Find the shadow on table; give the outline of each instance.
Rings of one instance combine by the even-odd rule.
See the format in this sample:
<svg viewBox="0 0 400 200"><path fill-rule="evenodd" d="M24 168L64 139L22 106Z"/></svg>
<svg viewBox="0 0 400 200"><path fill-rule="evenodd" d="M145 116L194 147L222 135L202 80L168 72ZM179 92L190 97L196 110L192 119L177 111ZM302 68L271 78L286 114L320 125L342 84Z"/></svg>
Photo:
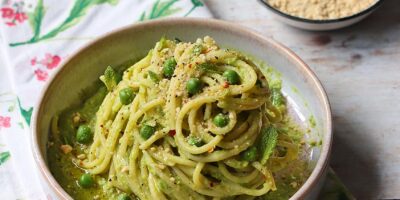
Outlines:
<svg viewBox="0 0 400 200"><path fill-rule="evenodd" d="M340 178L357 199L379 199L381 188L384 184L380 182L379 165L376 152L374 152L375 145L372 142L364 133L369 132L361 126L354 124L356 122L342 113L338 113L334 119L334 139L332 153L331 166ZM312 42L316 45L333 49L349 53L351 58L349 62L343 61L343 68L350 69L355 65L353 60L361 60L363 55L357 54L362 50L368 50L362 52L369 52L369 56L379 56L383 54L388 54L391 52L384 52L383 49L390 51L399 51L394 48L388 48L395 42L399 43L400 37L396 34L400 28L400 1L396 0L386 0L377 11L363 21L353 26L335 31L323 32L302 32L313 37ZM335 116L335 106L332 107ZM338 59L335 56L331 59Z"/></svg>
<svg viewBox="0 0 400 200"><path fill-rule="evenodd" d="M398 0L385 0L380 7L364 20L352 26L334 31L331 33L341 33L350 31L354 32L360 30L367 31L371 31L374 33L381 32L383 33L387 31L387 29L395 29L399 28L394 25L400 25L400 4ZM369 32L364 32L367 33Z"/></svg>
<svg viewBox="0 0 400 200"><path fill-rule="evenodd" d="M380 55L385 53L379 51L379 47L383 47L392 44L393 41L399 41L400 37L398 37L397 33L400 28L400 2L397 0L385 0L379 8L364 20L354 25L342 29L331 31L315 31L317 32L296 29L292 27L292 31L301 33L305 35L311 36L311 44L318 46L324 47L330 44L330 48L339 48L350 51L355 50L374 48L376 49L376 56Z"/></svg>
<svg viewBox="0 0 400 200"><path fill-rule="evenodd" d="M376 154L369 154L373 151L364 151L356 150L355 145L362 145L366 148L374 146L368 143L369 140L362 138L356 138L364 135L359 133L365 130L354 130L351 122L341 117L334 117L335 129L332 153L331 166L353 195L358 199L376 199L379 195L380 185L378 171L376 160ZM352 134L351 138L347 135ZM356 135L351 133L357 133Z"/></svg>
<svg viewBox="0 0 400 200"><path fill-rule="evenodd" d="M364 20L354 25L341 29L332 31L322 32L314 32L315 35L320 35L325 36L329 37L329 41L341 38L345 38L340 42L336 41L331 42L341 45L336 47L346 48L350 50L365 49L372 47L377 47L391 44L392 40L400 40L396 33L400 27L400 2L397 0L385 0L379 8ZM322 37L323 40L327 38ZM316 42L322 42L317 40Z"/></svg>
<svg viewBox="0 0 400 200"><path fill-rule="evenodd" d="M342 113L341 117L334 118L335 129L331 166L349 189L357 199L375 199L379 198L379 187L383 185L380 181L377 159L377 155L372 148L376 145L370 144L374 141L364 138L367 131L353 124L351 119L346 118ZM326 33L334 38L337 36L345 36L348 38L340 44L350 52L356 52L360 49L367 49L374 48L372 56L378 56L385 53L380 50L392 44L399 41L399 36L395 34L400 27L400 2L396 0L389 0L384 2L379 9L366 19L358 24L344 29ZM365 148L355 148L356 145L361 145ZM334 106L332 111L335 112Z"/></svg>

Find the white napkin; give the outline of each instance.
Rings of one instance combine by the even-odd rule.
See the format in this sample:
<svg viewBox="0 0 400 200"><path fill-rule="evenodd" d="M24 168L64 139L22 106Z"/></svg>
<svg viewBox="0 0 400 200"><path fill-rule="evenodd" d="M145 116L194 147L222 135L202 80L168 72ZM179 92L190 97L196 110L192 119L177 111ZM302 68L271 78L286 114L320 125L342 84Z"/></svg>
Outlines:
<svg viewBox="0 0 400 200"><path fill-rule="evenodd" d="M0 46L0 133L0 199L54 199L48 191L44 191L39 180L39 175L33 160L29 140L30 134L29 129L30 115L44 84L59 66L61 62L77 49L100 35L120 27L144 20L149 20L164 17L176 17L180 16L199 17L211 17L211 15L200 0L36 0L2 0L0 11Z"/></svg>

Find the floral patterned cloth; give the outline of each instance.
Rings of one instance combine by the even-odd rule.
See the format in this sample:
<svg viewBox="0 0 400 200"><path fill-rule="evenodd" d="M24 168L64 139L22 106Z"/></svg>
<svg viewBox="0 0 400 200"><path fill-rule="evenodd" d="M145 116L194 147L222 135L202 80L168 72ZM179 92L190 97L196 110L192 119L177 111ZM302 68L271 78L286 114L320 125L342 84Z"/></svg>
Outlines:
<svg viewBox="0 0 400 200"><path fill-rule="evenodd" d="M60 64L64 60L73 52L98 36L117 28L140 21L172 16L211 17L211 15L200 0L0 0L0 128L0 199L4 200L13 199L55 199L42 188L39 179L39 175L33 160L29 140L29 128L32 111L42 87Z"/></svg>

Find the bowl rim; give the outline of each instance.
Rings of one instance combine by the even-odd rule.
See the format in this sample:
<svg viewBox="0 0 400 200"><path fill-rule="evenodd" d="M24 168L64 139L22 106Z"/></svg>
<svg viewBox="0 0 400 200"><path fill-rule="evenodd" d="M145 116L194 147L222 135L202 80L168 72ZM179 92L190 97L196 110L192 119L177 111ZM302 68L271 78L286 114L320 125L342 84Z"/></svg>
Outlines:
<svg viewBox="0 0 400 200"><path fill-rule="evenodd" d="M41 138L38 137L38 123L40 115L44 112L43 107L49 97L49 90L56 81L62 77L62 72L68 69L67 64L82 52L91 48L97 43L114 36L121 32L136 28L141 29L148 27L160 25L175 25L173 24L203 26L218 30L228 30L235 33L246 36L261 43L272 45L276 50L285 55L297 65L299 69L304 72L304 76L311 81L310 85L315 88L315 91L323 104L323 111L326 119L324 129L328 130L324 136L320 156L315 166L306 181L294 195L289 199L304 199L316 185L320 179L322 179L328 166L333 136L332 131L332 117L330 104L326 93L320 81L315 74L307 64L289 48L274 40L266 37L246 27L229 22L215 19L187 18L170 18L166 19L160 19L137 23L119 28L109 32L86 44L79 48L66 59L62 63L56 71L50 78L41 91L32 116L31 131L31 147L35 162L40 172L47 184L60 199L72 199L70 195L61 187L51 173L40 150L40 142Z"/></svg>
<svg viewBox="0 0 400 200"><path fill-rule="evenodd" d="M288 18L292 20L305 23L320 24L328 24L341 22L356 18L364 15L374 10L380 6L383 2L383 0L376 0L376 2L366 9L352 15L335 19L309 19L296 16L285 13L275 8L268 3L264 0L258 0L260 3L273 12L283 17Z"/></svg>

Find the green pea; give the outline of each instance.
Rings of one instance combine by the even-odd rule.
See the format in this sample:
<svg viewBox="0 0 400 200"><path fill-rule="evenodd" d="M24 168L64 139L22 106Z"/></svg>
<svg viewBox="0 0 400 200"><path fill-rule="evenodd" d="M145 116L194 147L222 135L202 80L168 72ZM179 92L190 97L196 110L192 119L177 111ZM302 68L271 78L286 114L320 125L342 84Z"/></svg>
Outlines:
<svg viewBox="0 0 400 200"><path fill-rule="evenodd" d="M250 147L241 154L242 159L246 161L252 162L256 160L257 160L258 155L258 151L256 147L255 146L251 146L253 147Z"/></svg>
<svg viewBox="0 0 400 200"><path fill-rule="evenodd" d="M131 200L130 196L128 194L122 193L124 194L120 194L118 197L118 200Z"/></svg>
<svg viewBox="0 0 400 200"><path fill-rule="evenodd" d="M119 95L120 101L123 105L127 105L131 103L133 100L135 96L133 89L129 87L128 87L126 88L125 88L121 90L120 89Z"/></svg>
<svg viewBox="0 0 400 200"><path fill-rule="evenodd" d="M232 70L226 70L223 74L223 76L227 81L230 84L239 84L240 82L240 78L236 71Z"/></svg>
<svg viewBox="0 0 400 200"><path fill-rule="evenodd" d="M163 73L165 77L170 78L173 76L175 68L177 64L174 58L172 57L168 59L164 62L163 69Z"/></svg>
<svg viewBox="0 0 400 200"><path fill-rule="evenodd" d="M229 122L229 118L228 116L221 113L220 113L214 117L213 122L217 127L221 127L221 128L226 126Z"/></svg>
<svg viewBox="0 0 400 200"><path fill-rule="evenodd" d="M79 143L84 144L85 144L89 143L92 139L93 134L92 136L91 128L87 125L80 125L77 131L76 135L76 139Z"/></svg>
<svg viewBox="0 0 400 200"><path fill-rule="evenodd" d="M193 136L190 136L188 139L188 143L191 145L199 147L203 145L204 143L201 138Z"/></svg>
<svg viewBox="0 0 400 200"><path fill-rule="evenodd" d="M149 138L154 134L156 130L155 127L154 127L147 125L143 125L140 130L140 134L142 138L147 140Z"/></svg>
<svg viewBox="0 0 400 200"><path fill-rule="evenodd" d="M188 93L192 95L197 93L202 89L202 85L200 80L197 78L193 78L189 79L186 85L186 90L187 88Z"/></svg>
<svg viewBox="0 0 400 200"><path fill-rule="evenodd" d="M88 188L92 186L93 186L94 182L94 181L91 175L86 173L87 174L84 174L80 177L79 181L79 185L84 188Z"/></svg>

